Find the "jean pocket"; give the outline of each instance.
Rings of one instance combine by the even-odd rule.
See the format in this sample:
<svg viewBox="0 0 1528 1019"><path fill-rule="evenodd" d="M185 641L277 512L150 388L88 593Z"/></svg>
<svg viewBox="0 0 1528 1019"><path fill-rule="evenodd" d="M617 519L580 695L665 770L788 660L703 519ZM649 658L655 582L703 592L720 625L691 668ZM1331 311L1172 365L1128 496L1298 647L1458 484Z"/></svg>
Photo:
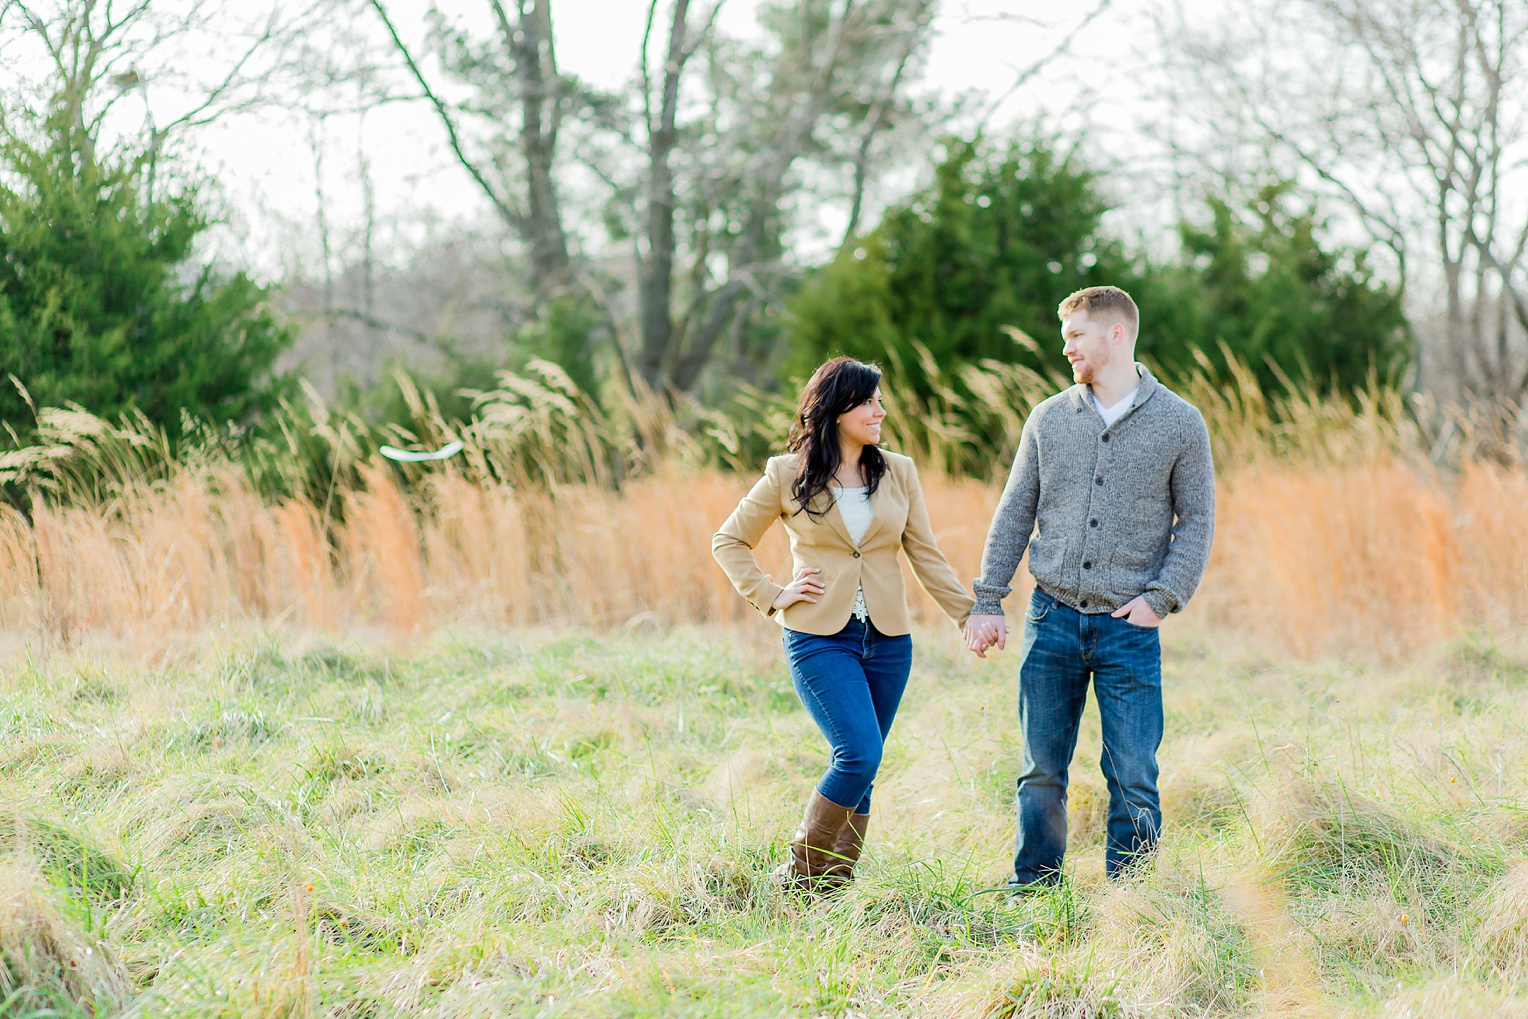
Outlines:
<svg viewBox="0 0 1528 1019"><path fill-rule="evenodd" d="M1032 595L1029 606L1024 617L1026 622L1035 623L1042 622L1048 615L1056 603L1055 599L1036 589Z"/></svg>

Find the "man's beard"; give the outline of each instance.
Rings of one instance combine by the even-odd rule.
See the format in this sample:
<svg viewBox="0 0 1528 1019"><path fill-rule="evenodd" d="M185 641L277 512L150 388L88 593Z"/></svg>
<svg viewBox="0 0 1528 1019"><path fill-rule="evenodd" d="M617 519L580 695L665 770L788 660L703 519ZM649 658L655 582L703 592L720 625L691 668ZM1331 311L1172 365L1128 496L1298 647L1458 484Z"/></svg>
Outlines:
<svg viewBox="0 0 1528 1019"><path fill-rule="evenodd" d="M1073 366L1074 382L1082 384L1091 385L1113 361L1116 355L1112 350L1101 350L1099 358L1085 358Z"/></svg>

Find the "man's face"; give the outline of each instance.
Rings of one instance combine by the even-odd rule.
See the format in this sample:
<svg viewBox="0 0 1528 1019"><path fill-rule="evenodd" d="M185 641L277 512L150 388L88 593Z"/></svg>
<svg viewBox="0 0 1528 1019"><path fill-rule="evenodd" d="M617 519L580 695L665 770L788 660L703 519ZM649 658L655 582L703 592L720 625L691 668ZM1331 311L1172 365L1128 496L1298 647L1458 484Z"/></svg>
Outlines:
<svg viewBox="0 0 1528 1019"><path fill-rule="evenodd" d="M1080 310L1062 321L1063 352L1071 364L1074 382L1090 385L1116 357L1122 356L1125 333L1123 324L1098 319Z"/></svg>

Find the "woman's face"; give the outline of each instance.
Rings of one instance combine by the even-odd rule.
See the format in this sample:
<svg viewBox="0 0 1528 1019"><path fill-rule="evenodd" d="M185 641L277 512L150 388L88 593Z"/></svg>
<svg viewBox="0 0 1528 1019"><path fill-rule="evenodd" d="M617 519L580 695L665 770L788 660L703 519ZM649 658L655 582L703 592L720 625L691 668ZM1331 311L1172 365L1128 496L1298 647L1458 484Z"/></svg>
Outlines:
<svg viewBox="0 0 1528 1019"><path fill-rule="evenodd" d="M881 436L882 421L886 416L886 412L882 405L880 392L878 388L870 398L840 415L837 420L841 443L846 442L867 446L878 444Z"/></svg>

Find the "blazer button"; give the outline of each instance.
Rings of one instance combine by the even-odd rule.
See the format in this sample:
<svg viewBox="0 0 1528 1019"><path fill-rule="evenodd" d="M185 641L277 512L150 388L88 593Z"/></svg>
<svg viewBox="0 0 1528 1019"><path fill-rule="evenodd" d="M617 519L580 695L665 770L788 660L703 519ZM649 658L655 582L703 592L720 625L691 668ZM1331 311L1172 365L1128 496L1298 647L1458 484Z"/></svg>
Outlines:
<svg viewBox="0 0 1528 1019"><path fill-rule="evenodd" d="M852 554L853 558L860 559L860 552L854 551Z"/></svg>

